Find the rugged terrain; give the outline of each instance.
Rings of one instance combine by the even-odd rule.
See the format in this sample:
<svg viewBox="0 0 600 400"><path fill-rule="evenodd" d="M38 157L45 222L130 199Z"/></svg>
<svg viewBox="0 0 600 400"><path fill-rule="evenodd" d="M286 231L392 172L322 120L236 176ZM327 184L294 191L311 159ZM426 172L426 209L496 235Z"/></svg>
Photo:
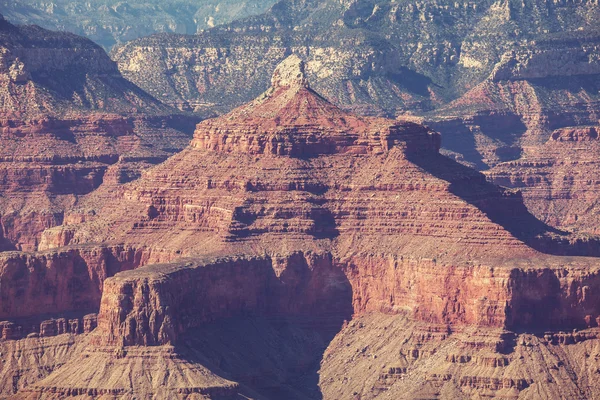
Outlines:
<svg viewBox="0 0 600 400"><path fill-rule="evenodd" d="M599 126L564 128L556 130L544 144L534 149L520 159L499 164L486 173L495 182L504 186L518 188L522 193L528 208L539 218L556 226L562 226L569 230L597 234L598 230L598 182L597 178L598 162L598 132Z"/></svg>
<svg viewBox="0 0 600 400"><path fill-rule="evenodd" d="M266 13L211 29L196 35L161 34L132 41L116 48L112 55L124 75L158 97L174 104L231 108L252 99L267 88L270 76L264 70L271 70L290 53L302 54L307 60L307 70L316 88L328 99L339 105L368 113L401 114L411 110L419 112L437 109L460 97L486 80L502 63L506 64L502 73L493 74L496 79L509 79L511 67L522 72L513 75L517 79L534 79L550 76L592 75L597 73L596 55L598 6L592 1L577 2L515 1L509 0L474 2L420 1L305 1L283 0ZM507 60L514 52L518 61ZM237 87L250 89L240 93Z"/></svg>
<svg viewBox="0 0 600 400"><path fill-rule="evenodd" d="M99 46L88 40L72 34L48 31L35 26L25 27L13 25L0 17L0 135L2 142L0 153L0 202L1 250L38 250L43 230L65 223L65 210L76 208L80 198L101 187L109 194L110 187L136 178L144 168L163 160L187 144L189 130L199 118L185 116L166 106L121 76L116 66ZM82 213L77 219L86 218Z"/></svg>
<svg viewBox="0 0 600 400"><path fill-rule="evenodd" d="M594 160L594 147L557 145L553 137L563 131L584 130L598 126L599 33L597 26L600 10L596 1L492 0L480 2L464 1L306 1L282 0L267 11L266 3L255 9L244 2L242 10L256 10L257 15L227 23L190 35L164 33L121 43L110 53L123 75L166 104L205 115L225 113L259 95L269 87L270 71L291 53L301 54L307 60L307 73L314 86L325 98L344 109L365 115L382 115L425 123L444 136L443 153L466 165L485 171L493 182L522 189L527 207L539 219L559 229L594 233L598 220L593 211L598 200L593 182L593 162L583 161L572 164L569 159ZM111 21L139 11L139 4L107 10ZM17 17L50 20L30 10ZM221 4L218 9L234 17L227 5ZM56 10L75 8L55 4ZM154 19L155 11L142 13ZM534 165L549 165L546 169Z"/></svg>
<svg viewBox="0 0 600 400"><path fill-rule="evenodd" d="M90 38L108 50L114 45L159 32L169 32L187 34L194 34L199 31L244 17L264 12L273 4L275 0L228 1L202 0L184 1L180 0L160 1L126 1L107 0L90 2L66 0L60 0L51 2L38 0L1 0L0 11L11 21L18 24L35 24L48 29L72 32Z"/></svg>
<svg viewBox="0 0 600 400"><path fill-rule="evenodd" d="M600 247L596 236L563 233L530 215L520 194L488 183L484 175L440 154L441 135L412 121L357 116L333 105L309 86L303 61L295 55L286 58L273 73L270 88L256 99L220 117L199 123L188 147L129 182L111 186L112 202L101 189L80 198L77 210L66 214L64 224L44 230L38 252L4 252L0 272L3 365L0 393L26 399L87 396L232 399L237 398L341 399L402 398L594 398L600 394L594 378L600 368L597 352L600 314Z"/></svg>
<svg viewBox="0 0 600 400"><path fill-rule="evenodd" d="M366 115L383 115L405 119L412 116L444 135L443 153L466 165L485 171L505 162L511 163L512 176L527 176L530 182L524 185L514 181L509 186L532 188L524 192L527 206L536 216L558 228L594 232L589 226L598 224L597 217L574 223L556 189L576 192L580 186L565 187L567 183L595 173L588 162L549 173L528 166L547 162L552 135L561 130L587 129L598 125L599 36L597 26L600 10L596 1L495 0L485 1L304 1L282 0L265 13L208 30L197 35L162 34L138 39L116 47L111 55L124 75L165 102L184 110L226 112L258 95L268 87L269 71L291 53L301 54L307 61L307 72L316 89L327 99L342 108ZM568 204L580 214L598 202L593 190L586 190L586 200L570 198ZM503 185L505 172L490 171L490 178ZM551 150L563 160L571 153ZM596 156L593 150L582 157L592 159ZM548 187L554 188L554 194L548 194ZM578 157L588 150L577 150Z"/></svg>

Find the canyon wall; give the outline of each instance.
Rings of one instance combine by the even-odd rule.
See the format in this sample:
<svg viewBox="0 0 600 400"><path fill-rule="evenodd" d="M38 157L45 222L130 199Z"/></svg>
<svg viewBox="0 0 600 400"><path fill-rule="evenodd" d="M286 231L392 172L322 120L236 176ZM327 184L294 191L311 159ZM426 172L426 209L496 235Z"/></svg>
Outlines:
<svg viewBox="0 0 600 400"><path fill-rule="evenodd" d="M83 198L137 178L147 167L162 161L188 144L190 133L199 117L177 113L122 77L115 64L101 48L87 39L64 32L51 32L35 26L16 26L0 18L0 91L0 138L2 145L0 153L0 223L2 230L2 250L37 251L44 231L63 224L76 203L80 214L93 214L95 199L83 206Z"/></svg>
<svg viewBox="0 0 600 400"><path fill-rule="evenodd" d="M551 265L552 259L539 259L535 265L510 267L506 265L495 267L480 265L450 266L432 260L391 257L359 256L343 262L326 255L296 253L285 257L228 258L205 261L190 260L187 264L157 265L119 274L105 281L95 340L99 343L118 345L160 345L177 343L177 339L185 330L203 325L218 319L241 315L330 317L339 321L374 312L409 315L416 320L453 330L472 327L538 331L594 327L600 317L600 273L597 266L591 266L582 259L567 266Z"/></svg>
<svg viewBox="0 0 600 400"><path fill-rule="evenodd" d="M7 252L0 254L0 280L2 284L0 303L0 319L16 319L41 315L59 315L66 312L75 311L97 312L105 279L120 271L135 268L145 264L170 260L172 255L148 249L137 249L126 246L116 246L110 247L97 245L36 253L27 253Z"/></svg>
<svg viewBox="0 0 600 400"><path fill-rule="evenodd" d="M99 343L115 345L155 345L174 344L184 331L222 318L245 315L286 316L303 316L317 319L324 315L330 317L339 324L350 317L351 311L350 305L351 291L341 271L333 266L330 255L295 253L288 256L278 257L250 257L228 258L208 261L190 260L188 264L156 265L118 275L105 281L96 334L94 340Z"/></svg>

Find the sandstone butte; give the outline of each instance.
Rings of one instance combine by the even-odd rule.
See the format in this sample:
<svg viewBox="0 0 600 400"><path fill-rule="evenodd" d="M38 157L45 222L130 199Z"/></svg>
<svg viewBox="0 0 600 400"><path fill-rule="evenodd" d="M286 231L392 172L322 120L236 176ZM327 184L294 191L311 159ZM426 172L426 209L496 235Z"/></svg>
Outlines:
<svg viewBox="0 0 600 400"><path fill-rule="evenodd" d="M282 0L282 4L261 15L219 26L195 35L162 34L138 39L116 46L112 55L124 76L167 102L183 109L226 111L251 99L267 88L271 70L292 51L306 59L308 76L319 93L341 107L361 114L399 116L402 120L408 112L444 136L442 153L483 171L495 183L521 189L528 209L539 219L557 228L597 235L598 217L598 184L595 178L599 139L591 137L585 142L552 139L561 132L599 128L600 88L599 36L596 21L600 20L600 8L596 0L517 0L487 1L457 0L450 3L436 0L400 1Z"/></svg>
<svg viewBox="0 0 600 400"><path fill-rule="evenodd" d="M520 193L487 183L484 175L439 154L441 136L427 127L408 121L356 116L336 108L309 87L301 59L293 55L276 67L270 89L252 102L218 118L200 122L189 146L159 165L143 171L139 178L82 196L76 207L66 209L63 224L43 230L37 251L0 253L0 316L2 329L0 377L2 396L27 399L80 398L282 399L549 398L590 399L600 397L600 263L597 237L569 234L546 225L528 213Z"/></svg>

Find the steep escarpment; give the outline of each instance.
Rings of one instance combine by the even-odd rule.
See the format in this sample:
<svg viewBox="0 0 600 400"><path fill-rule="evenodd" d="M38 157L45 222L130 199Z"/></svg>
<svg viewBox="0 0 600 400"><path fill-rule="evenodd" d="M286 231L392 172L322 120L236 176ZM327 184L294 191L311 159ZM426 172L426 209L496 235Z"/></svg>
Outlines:
<svg viewBox="0 0 600 400"><path fill-rule="evenodd" d="M175 344L184 331L218 319L243 314L252 315L318 318L324 316L330 317L330 325L339 325L351 316L350 300L351 290L341 270L334 267L330 255L296 253L285 257L246 257L193 261L185 264L155 265L119 275L106 281L100 311L99 328L93 340L102 343L116 345L156 345Z"/></svg>
<svg viewBox="0 0 600 400"><path fill-rule="evenodd" d="M511 267L492 267L484 265L446 265L433 260L357 255L346 261L319 254L298 252L286 257L234 257L151 266L120 274L106 281L94 341L105 344L153 346L178 343L183 332L220 318L242 315L250 315L322 318L326 316L334 326L351 316L372 313L404 313L424 323L443 325L451 330L472 326L516 330L532 330L537 333L549 330L596 327L599 317L600 276L597 265L591 267L583 260L571 260L569 267L554 263L553 258L539 258L535 264L514 261Z"/></svg>
<svg viewBox="0 0 600 400"><path fill-rule="evenodd" d="M5 252L0 259L0 278L2 282L10 282L2 291L2 299L0 319L32 317L38 315L49 315L75 311L97 311L102 293L104 280L122 270L128 270L148 263L169 261L173 256L148 249L137 249L122 246L108 247L101 245L34 253Z"/></svg>

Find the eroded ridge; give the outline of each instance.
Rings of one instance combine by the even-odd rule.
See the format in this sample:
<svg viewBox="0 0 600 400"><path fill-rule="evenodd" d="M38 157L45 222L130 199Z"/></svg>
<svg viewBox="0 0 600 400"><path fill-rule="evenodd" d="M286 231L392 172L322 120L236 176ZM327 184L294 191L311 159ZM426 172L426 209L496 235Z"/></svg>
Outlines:
<svg viewBox="0 0 600 400"><path fill-rule="evenodd" d="M438 151L440 146L440 135L433 131L422 132L422 127L410 122L397 122L381 118L359 117L344 111L333 105L311 89L304 71L304 63L297 55L292 55L281 63L274 72L270 89L252 102L235 110L220 118L206 121L198 126L191 147L224 152L256 154L286 155L296 157L309 157L321 154L351 153L356 154L376 154L389 151L393 147L401 148L407 152Z"/></svg>

